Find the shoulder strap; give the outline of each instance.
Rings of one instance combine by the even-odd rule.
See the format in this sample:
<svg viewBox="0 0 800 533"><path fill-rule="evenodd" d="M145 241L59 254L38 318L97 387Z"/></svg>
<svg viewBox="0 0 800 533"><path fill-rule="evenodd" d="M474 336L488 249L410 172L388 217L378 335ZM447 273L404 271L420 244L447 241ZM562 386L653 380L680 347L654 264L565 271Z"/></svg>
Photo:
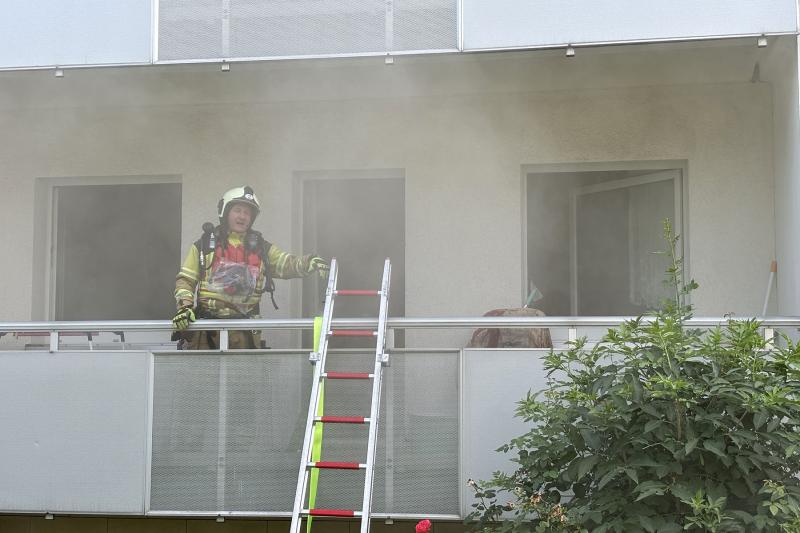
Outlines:
<svg viewBox="0 0 800 533"><path fill-rule="evenodd" d="M271 243L265 240L260 232L253 230L249 230L245 240L251 243L246 245L252 250L254 247L261 260L264 270L264 285L261 294L268 292L274 308L277 310L278 308L274 298L274 292L275 288L273 279L271 273L269 258L269 250L273 247ZM256 237L256 242L253 242L251 235Z"/></svg>
<svg viewBox="0 0 800 533"><path fill-rule="evenodd" d="M208 266L206 263L206 255L214 253L216 246L216 230L204 231L203 235L197 240L194 244L198 250L199 256L199 280L204 280Z"/></svg>

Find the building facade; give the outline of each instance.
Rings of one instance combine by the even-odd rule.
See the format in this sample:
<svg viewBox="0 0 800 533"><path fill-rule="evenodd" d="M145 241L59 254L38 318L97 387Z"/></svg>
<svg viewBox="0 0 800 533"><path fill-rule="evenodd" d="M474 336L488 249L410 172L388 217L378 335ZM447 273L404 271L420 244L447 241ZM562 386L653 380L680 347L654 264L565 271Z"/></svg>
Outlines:
<svg viewBox="0 0 800 533"><path fill-rule="evenodd" d="M338 257L344 286L376 283L384 257L392 257L394 274L390 315L397 317L475 317L496 308L517 308L539 293L533 305L553 317L629 316L645 312L663 297L662 225L667 217L679 235L687 275L701 284L691 297L698 316L799 315L800 112L796 2L574 1L547 6L520 1L431 0L120 2L15 2L0 23L0 172L4 228L0 320L7 324L35 321L167 320L171 315L174 272L205 221L215 221L217 200L224 190L245 183L255 188L263 207L255 226L283 249ZM271 331L269 351L228 360L216 352L200 360L176 353L164 331L129 331L126 343L106 331L87 346L85 337L66 338L55 355L35 337L10 334L0 340L1 391L8 431L1 438L0 525L58 515L84 515L121 524L133 516L279 518L290 511L297 440L294 429L307 401L307 332ZM505 462L491 451L523 428L512 416L514 402L542 381L536 350L465 351L470 329L396 329L396 360L387 388L383 470L379 471L376 511L382 518L432 516L456 521L470 510L465 478L486 476ZM279 281L276 312L263 305L267 319L309 317L320 311L319 281ZM550 330L557 345L572 335L567 325ZM354 303L343 314L364 317L370 310ZM43 425L31 427L29 413L42 417Z"/></svg>

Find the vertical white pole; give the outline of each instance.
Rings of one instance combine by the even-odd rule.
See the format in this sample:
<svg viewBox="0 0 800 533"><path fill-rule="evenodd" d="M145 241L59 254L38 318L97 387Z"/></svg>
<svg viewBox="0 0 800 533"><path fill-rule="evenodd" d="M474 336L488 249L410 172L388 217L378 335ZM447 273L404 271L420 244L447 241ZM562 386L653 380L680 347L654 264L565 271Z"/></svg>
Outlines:
<svg viewBox="0 0 800 533"><path fill-rule="evenodd" d="M217 511L221 512L225 510L225 493L226 471L227 410L227 356L221 354L220 356L218 402L218 443L217 484Z"/></svg>
<svg viewBox="0 0 800 533"><path fill-rule="evenodd" d="M59 334L57 331L53 331L50 334L49 352L54 352L58 351L59 347Z"/></svg>
<svg viewBox="0 0 800 533"><path fill-rule="evenodd" d="M770 270L763 307L761 315L762 317L767 315L768 307L776 273L777 271L777 261L773 260L771 263Z"/></svg>
<svg viewBox="0 0 800 533"><path fill-rule="evenodd" d="M577 341L577 328L573 326L568 328L568 341L573 342Z"/></svg>
<svg viewBox="0 0 800 533"><path fill-rule="evenodd" d="M774 328L768 327L764 327L764 335L766 342L768 348L774 348L775 334Z"/></svg>

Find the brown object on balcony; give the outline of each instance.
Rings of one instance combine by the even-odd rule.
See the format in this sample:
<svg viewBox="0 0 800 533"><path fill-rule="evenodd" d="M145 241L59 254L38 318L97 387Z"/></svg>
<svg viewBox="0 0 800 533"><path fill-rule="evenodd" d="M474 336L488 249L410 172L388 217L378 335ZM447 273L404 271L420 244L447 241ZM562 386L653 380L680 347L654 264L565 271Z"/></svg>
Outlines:
<svg viewBox="0 0 800 533"><path fill-rule="evenodd" d="M481 328L476 330L467 346L469 348L505 348L509 347L520 348L553 348L549 328ZM507 309L495 309L487 312L483 316L547 316L541 310L530 308L509 308Z"/></svg>

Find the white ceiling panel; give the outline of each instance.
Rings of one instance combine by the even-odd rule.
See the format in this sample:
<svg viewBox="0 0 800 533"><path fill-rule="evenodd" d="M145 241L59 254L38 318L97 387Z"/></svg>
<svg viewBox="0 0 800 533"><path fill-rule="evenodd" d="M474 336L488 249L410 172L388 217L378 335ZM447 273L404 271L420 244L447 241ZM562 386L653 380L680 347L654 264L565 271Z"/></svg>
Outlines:
<svg viewBox="0 0 800 533"><path fill-rule="evenodd" d="M464 50L538 47L563 45L635 41L654 41L793 32L797 30L795 0L513 0L463 0Z"/></svg>
<svg viewBox="0 0 800 533"><path fill-rule="evenodd" d="M148 63L151 59L151 34L152 6L150 0L4 0L0 5L0 68L37 67L59 65L86 65Z"/></svg>

